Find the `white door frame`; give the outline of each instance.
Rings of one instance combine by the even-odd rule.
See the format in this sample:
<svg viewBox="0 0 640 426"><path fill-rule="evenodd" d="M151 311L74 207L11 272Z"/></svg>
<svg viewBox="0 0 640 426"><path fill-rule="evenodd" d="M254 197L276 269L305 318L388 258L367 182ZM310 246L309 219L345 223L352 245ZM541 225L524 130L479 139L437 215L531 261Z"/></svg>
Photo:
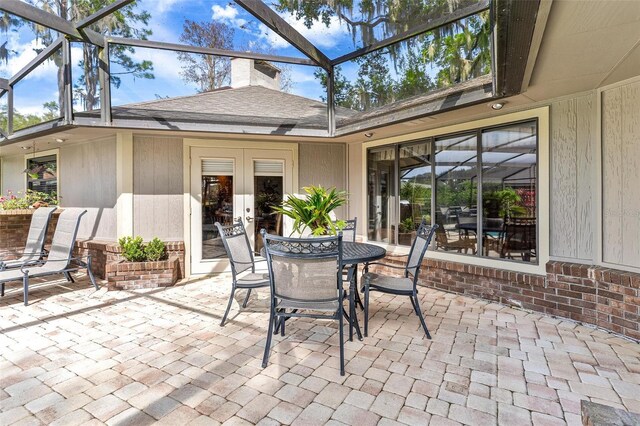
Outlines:
<svg viewBox="0 0 640 426"><path fill-rule="evenodd" d="M191 259L192 255L191 244L191 147L211 148L231 148L263 150L285 150L291 152L292 162L292 169L291 173L293 194L297 193L299 187L298 178L299 174L298 167L298 144L285 142L263 142L236 140L208 139L203 139L183 138L183 235L185 250L185 277L191 276Z"/></svg>

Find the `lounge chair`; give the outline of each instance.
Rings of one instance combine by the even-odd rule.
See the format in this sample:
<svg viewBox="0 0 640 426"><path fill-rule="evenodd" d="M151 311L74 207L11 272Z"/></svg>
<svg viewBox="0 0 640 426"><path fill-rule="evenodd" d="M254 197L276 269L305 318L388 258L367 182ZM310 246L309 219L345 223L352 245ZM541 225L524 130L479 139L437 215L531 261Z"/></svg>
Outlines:
<svg viewBox="0 0 640 426"><path fill-rule="evenodd" d="M69 281L74 281L70 274L81 269L86 269L91 282L97 291L97 284L91 270L91 256L86 256L87 261L83 261L84 257L73 257L73 251L81 218L87 211L83 209L72 208L66 209L60 214L52 242L51 248L46 259L35 261L18 269L0 271L0 296L4 296L5 282L22 281L23 285L24 305L28 305L28 297L29 279L33 278L59 274L63 274Z"/></svg>
<svg viewBox="0 0 640 426"><path fill-rule="evenodd" d="M29 230L25 247L19 259L9 260L4 261L0 259L0 271L11 269L19 268L23 266L32 264L42 259L46 254L44 247L49 223L53 212L55 211L56 207L40 207L33 212Z"/></svg>

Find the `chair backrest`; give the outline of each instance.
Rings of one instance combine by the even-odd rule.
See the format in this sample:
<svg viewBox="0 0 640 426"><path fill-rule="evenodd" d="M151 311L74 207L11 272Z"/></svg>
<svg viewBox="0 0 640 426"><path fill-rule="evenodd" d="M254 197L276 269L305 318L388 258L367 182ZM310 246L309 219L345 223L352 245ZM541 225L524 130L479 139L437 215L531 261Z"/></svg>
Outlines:
<svg viewBox="0 0 640 426"><path fill-rule="evenodd" d="M345 226L340 230L342 233L343 241L355 242L356 238L357 226L357 217L354 217L354 219L344 220Z"/></svg>
<svg viewBox="0 0 640 426"><path fill-rule="evenodd" d="M234 276L250 269L255 273L254 264L254 257L246 231L242 222L240 221L230 225L224 226L218 222L215 222L230 262L232 273Z"/></svg>
<svg viewBox="0 0 640 426"><path fill-rule="evenodd" d="M415 286L423 258L430 244L432 238L438 226L437 224L430 226L423 220L418 229L416 234L417 234L409 253L407 263L405 267L405 276L412 275Z"/></svg>
<svg viewBox="0 0 640 426"><path fill-rule="evenodd" d="M262 230L262 234L270 276L272 298L277 299L303 303L312 309L313 302L321 303L342 300L342 237L341 232L336 236L317 238L297 238L283 237L271 235Z"/></svg>
<svg viewBox="0 0 640 426"><path fill-rule="evenodd" d="M74 245L76 240L80 222L84 214L88 211L81 208L65 208L59 216L54 234L52 240L51 248L46 261L57 261L50 264L56 269L63 269L67 266L60 260L66 260L70 261L73 256Z"/></svg>
<svg viewBox="0 0 640 426"><path fill-rule="evenodd" d="M44 246L49 223L53 212L55 211L56 207L40 207L33 212L24 252L25 254L21 260L26 260L39 259L44 249Z"/></svg>
<svg viewBox="0 0 640 426"><path fill-rule="evenodd" d="M523 217L521 218L507 218L504 224L504 228L505 250L532 251L536 249L536 218Z"/></svg>

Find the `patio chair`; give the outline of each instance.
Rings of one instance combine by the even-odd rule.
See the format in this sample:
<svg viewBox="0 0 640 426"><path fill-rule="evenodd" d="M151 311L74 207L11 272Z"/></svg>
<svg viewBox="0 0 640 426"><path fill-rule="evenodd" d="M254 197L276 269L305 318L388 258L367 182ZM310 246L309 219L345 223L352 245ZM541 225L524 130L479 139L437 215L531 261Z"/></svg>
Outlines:
<svg viewBox="0 0 640 426"><path fill-rule="evenodd" d="M267 338L262 366L266 367L268 363L272 334L276 334L279 328L284 337L286 318L298 317L339 320L340 359L340 374L344 376L344 339L342 302L343 298L342 272L344 265L342 261L342 235L318 238L290 238L271 235L261 230L268 264L271 289L271 303Z"/></svg>
<svg viewBox="0 0 640 426"><path fill-rule="evenodd" d="M266 259L255 260L246 231L241 221L225 226L218 222L215 223L227 254L230 264L232 275L232 286L226 310L219 325L224 326L226 320L233 302L236 290L244 288L247 292L242 307L246 308L252 289L255 289L269 286L269 281L268 274L256 272L255 264Z"/></svg>
<svg viewBox="0 0 640 426"><path fill-rule="evenodd" d="M54 233L50 250L46 259L35 261L18 269L0 271L0 296L4 296L5 283L22 280L23 288L24 306L28 304L29 279L59 274L63 274L67 280L73 282L73 279L70 274L81 269L86 269L91 282L97 291L98 286L91 270L91 255L76 257L72 255L80 222L83 216L87 211L83 209L71 208L65 210L61 213ZM87 258L86 262L81 259Z"/></svg>
<svg viewBox="0 0 640 426"><path fill-rule="evenodd" d="M464 252L466 255L470 249L472 254L476 253L476 238L463 234L456 238L450 238L444 228L439 226L435 231L436 243L436 248L440 250L449 251L455 250L459 253Z"/></svg>
<svg viewBox="0 0 640 426"><path fill-rule="evenodd" d="M417 283L422 261L438 225L428 226L424 220L417 230L417 235L413 243L405 266L401 267L378 262L370 263L367 267L371 265L380 265L391 268L404 270L403 277L394 277L367 272L363 275L365 300L364 301L364 335L368 336L368 317L369 295L370 291L377 291L389 294L405 296L409 296L415 312L419 318L428 339L432 339L421 312L417 295Z"/></svg>
<svg viewBox="0 0 640 426"><path fill-rule="evenodd" d="M342 241L349 242L356 242L357 222L357 217L354 217L354 219L344 220L346 224L341 230L343 238ZM356 276L357 268L356 270L357 265L345 265L348 267L343 270L343 281L348 284L350 283L352 279L356 279L356 289L357 287L357 274ZM364 307L362 301L361 301L359 293L356 291L354 295L356 305L360 305L363 310ZM345 293L345 298L347 295Z"/></svg>
<svg viewBox="0 0 640 426"><path fill-rule="evenodd" d="M33 212L26 243L24 250L21 254L21 257L17 259L4 261L0 260L0 271L11 269L19 268L23 266L32 264L42 259L46 254L44 247L49 223L52 215L57 207L40 207Z"/></svg>

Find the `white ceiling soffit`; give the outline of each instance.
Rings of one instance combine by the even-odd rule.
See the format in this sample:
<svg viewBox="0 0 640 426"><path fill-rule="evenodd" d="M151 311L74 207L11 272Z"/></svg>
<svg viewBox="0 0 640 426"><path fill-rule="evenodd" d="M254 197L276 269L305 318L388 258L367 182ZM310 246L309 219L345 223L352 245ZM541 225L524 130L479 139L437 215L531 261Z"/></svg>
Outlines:
<svg viewBox="0 0 640 426"><path fill-rule="evenodd" d="M640 0L591 1L553 0L551 9L529 87L525 95L532 100L538 101L589 90L634 76L639 74L640 50Z"/></svg>

